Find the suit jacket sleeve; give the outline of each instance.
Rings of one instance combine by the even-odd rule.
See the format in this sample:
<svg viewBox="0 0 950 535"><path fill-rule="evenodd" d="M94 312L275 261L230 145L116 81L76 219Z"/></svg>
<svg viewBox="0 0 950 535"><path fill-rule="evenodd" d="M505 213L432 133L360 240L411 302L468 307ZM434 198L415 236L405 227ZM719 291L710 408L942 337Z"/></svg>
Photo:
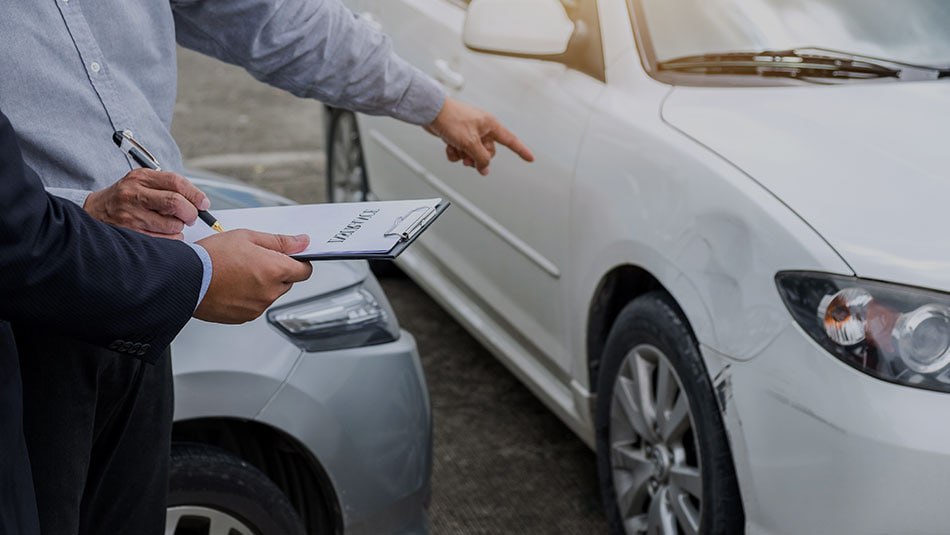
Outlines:
<svg viewBox="0 0 950 535"><path fill-rule="evenodd" d="M16 136L6 117L0 112L0 319L32 325L154 362L189 319L196 307L204 268L195 252L185 243L149 237L107 225L94 220L75 204L47 194L38 178L23 162Z"/></svg>

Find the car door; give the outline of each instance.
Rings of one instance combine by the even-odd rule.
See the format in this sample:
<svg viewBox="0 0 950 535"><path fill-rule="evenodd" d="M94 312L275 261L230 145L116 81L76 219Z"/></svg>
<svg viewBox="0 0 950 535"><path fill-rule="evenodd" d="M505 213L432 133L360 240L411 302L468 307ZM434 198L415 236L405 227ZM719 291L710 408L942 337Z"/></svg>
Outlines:
<svg viewBox="0 0 950 535"><path fill-rule="evenodd" d="M444 0L389 0L375 3L382 8L375 15L401 55L440 81L451 95L488 110L532 148L537 160L529 165L502 147L491 166L491 175L483 178L473 170L446 161L441 143L418 128L388 120L365 118L364 142L379 145L369 163L372 189L382 198L428 195L444 196L456 204L423 242L450 272L454 283L480 306L502 328L508 330L528 352L537 357L561 381L568 384L571 365L567 352L565 292L562 282L569 257L570 196L579 146L595 101L604 86L600 80L559 63L482 54L465 49L461 36L467 2Z"/></svg>

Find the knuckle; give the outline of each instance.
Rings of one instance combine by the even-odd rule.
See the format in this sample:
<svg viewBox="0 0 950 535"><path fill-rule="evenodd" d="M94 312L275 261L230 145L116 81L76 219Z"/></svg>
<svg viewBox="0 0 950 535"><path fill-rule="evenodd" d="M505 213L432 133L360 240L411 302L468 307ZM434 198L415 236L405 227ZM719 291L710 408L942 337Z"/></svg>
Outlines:
<svg viewBox="0 0 950 535"><path fill-rule="evenodd" d="M245 229L238 229L225 233L229 238L241 243L245 247L250 247L250 236L249 232Z"/></svg>
<svg viewBox="0 0 950 535"><path fill-rule="evenodd" d="M174 194L167 194L163 196L161 203L161 210L165 212L170 214L175 213L178 206L177 199Z"/></svg>
<svg viewBox="0 0 950 535"><path fill-rule="evenodd" d="M127 182L119 183L116 189L116 196L120 201L125 202L131 202L135 199L136 193L135 188Z"/></svg>
<svg viewBox="0 0 950 535"><path fill-rule="evenodd" d="M177 174L172 173L170 177L170 185L177 191L183 194L191 193L192 186L190 182L182 176Z"/></svg>

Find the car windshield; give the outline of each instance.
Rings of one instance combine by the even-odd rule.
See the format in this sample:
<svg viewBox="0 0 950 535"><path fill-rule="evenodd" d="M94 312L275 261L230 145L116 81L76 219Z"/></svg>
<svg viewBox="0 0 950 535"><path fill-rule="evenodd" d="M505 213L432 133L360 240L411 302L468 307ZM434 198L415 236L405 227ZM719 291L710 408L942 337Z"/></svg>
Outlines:
<svg viewBox="0 0 950 535"><path fill-rule="evenodd" d="M892 61L918 65L950 67L950 1L946 0L633 0L641 3L657 63L687 56L743 51L784 50L813 47L842 50L855 55L885 58Z"/></svg>

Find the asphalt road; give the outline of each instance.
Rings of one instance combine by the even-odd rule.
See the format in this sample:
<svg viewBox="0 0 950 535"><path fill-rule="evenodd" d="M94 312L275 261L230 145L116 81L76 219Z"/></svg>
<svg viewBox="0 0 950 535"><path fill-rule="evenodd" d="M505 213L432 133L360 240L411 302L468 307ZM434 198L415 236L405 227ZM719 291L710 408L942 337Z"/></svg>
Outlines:
<svg viewBox="0 0 950 535"><path fill-rule="evenodd" d="M596 486L596 465L593 453L454 320L406 277L395 277L382 280L403 327L416 335L431 394L435 428L433 494L430 516L434 534L586 534L607 533ZM322 120L320 103L301 100L257 82L239 69L187 52L181 52L179 96L173 128L188 165L230 175L302 202L321 202L325 192Z"/></svg>

